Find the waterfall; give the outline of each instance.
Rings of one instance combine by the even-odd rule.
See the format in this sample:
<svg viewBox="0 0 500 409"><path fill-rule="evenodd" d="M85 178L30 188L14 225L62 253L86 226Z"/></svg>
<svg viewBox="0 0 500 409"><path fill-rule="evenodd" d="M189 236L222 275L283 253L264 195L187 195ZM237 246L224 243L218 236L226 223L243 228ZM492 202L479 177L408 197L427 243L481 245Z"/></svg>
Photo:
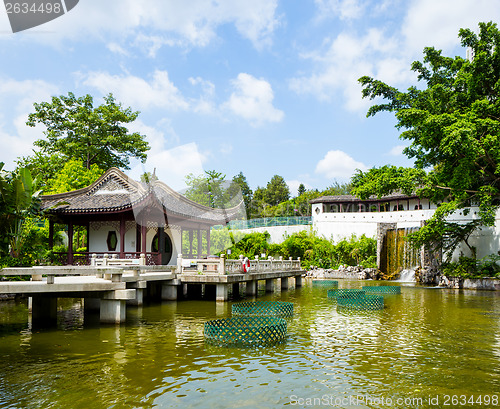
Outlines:
<svg viewBox="0 0 500 409"><path fill-rule="evenodd" d="M402 282L415 282L415 269L413 268L411 269L404 269L400 272L398 280L395 281Z"/></svg>
<svg viewBox="0 0 500 409"><path fill-rule="evenodd" d="M391 229L387 230L383 243L381 262L380 268L387 276L399 276L397 281L406 282L415 282L415 269L420 265L419 254L419 250L412 247L405 237L419 228L401 228L399 229Z"/></svg>

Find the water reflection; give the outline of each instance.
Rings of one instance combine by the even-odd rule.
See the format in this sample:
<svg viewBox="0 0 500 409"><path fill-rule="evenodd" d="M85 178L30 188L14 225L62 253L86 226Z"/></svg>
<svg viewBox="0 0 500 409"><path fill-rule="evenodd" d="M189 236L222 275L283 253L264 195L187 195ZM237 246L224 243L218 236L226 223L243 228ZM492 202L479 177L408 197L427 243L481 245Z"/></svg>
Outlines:
<svg viewBox="0 0 500 409"><path fill-rule="evenodd" d="M101 326L83 321L79 301L70 301L58 313L59 328L55 330L31 331L27 322L27 308L24 303L0 303L0 407L142 408L237 407L275 407L290 403L290 396L318 398L323 396L346 397L358 394L392 397L425 396L431 394L492 394L500 389L500 298L497 293L426 289L404 286L400 296L386 297L386 307L383 311L357 312L337 311L336 305L326 298L326 290L307 285L302 288L265 295L258 299L294 301L294 317L288 321L289 336L286 344L268 348L246 349L213 347L205 344L203 337L204 321L230 315L230 304L207 301L171 302L128 309L126 326ZM362 283L341 281L341 286L359 288Z"/></svg>

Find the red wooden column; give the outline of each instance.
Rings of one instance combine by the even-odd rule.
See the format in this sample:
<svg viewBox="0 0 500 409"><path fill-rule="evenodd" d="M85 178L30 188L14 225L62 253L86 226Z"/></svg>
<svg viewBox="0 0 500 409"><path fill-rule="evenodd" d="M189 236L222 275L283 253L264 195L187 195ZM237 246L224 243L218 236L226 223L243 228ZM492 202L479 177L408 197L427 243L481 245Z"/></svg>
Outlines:
<svg viewBox="0 0 500 409"><path fill-rule="evenodd" d="M74 230L73 227L73 223L71 220L68 224L68 264L71 265L73 264L73 234Z"/></svg>
<svg viewBox="0 0 500 409"><path fill-rule="evenodd" d="M141 252L141 227L136 221L136 246L135 251L139 253Z"/></svg>
<svg viewBox="0 0 500 409"><path fill-rule="evenodd" d="M141 252L145 254L146 252L146 245L147 227L144 223L141 227ZM146 223L148 222L143 222Z"/></svg>
<svg viewBox="0 0 500 409"><path fill-rule="evenodd" d="M126 233L125 225L125 221L123 217L120 220L120 258L123 259L125 258L125 231Z"/></svg>
<svg viewBox="0 0 500 409"><path fill-rule="evenodd" d="M53 221L49 221L49 249L53 249L54 241L53 237L54 235L54 223Z"/></svg>

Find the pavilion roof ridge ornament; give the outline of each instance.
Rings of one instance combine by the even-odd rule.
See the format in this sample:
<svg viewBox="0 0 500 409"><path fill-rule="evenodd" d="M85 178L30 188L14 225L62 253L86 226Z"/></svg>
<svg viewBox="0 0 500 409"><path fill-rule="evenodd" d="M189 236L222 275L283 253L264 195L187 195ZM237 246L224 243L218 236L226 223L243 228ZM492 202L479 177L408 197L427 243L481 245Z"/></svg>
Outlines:
<svg viewBox="0 0 500 409"><path fill-rule="evenodd" d="M104 185L109 183L113 181L123 187L124 190L126 190L125 194L129 194L134 190L143 190L142 194L143 193L147 193L141 184L137 182L115 167L112 167L102 175L99 179L89 186L88 194L94 194L101 189Z"/></svg>

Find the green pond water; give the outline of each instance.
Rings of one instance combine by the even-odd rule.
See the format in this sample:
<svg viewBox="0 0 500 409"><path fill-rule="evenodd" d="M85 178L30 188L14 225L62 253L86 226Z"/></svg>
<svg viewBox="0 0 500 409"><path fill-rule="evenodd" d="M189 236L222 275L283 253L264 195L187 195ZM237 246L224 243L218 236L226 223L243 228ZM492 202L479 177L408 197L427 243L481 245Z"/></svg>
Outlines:
<svg viewBox="0 0 500 409"><path fill-rule="evenodd" d="M273 408L280 407L403 408L500 407L500 294L496 292L432 289L404 286L401 295L385 296L385 310L353 313L337 312L335 303L326 297L327 288L314 287L306 279L304 287L265 295L261 292L257 300L281 300L294 302L294 317L288 320L287 343L273 347L252 349L222 348L206 345L203 336L204 321L230 316L231 302L197 301L166 302L127 309L127 324L119 326L102 326L84 321L76 300L62 301L58 329L33 332L29 329L27 308L22 302L0 302L0 408ZM339 288L360 288L368 282L339 280Z"/></svg>

